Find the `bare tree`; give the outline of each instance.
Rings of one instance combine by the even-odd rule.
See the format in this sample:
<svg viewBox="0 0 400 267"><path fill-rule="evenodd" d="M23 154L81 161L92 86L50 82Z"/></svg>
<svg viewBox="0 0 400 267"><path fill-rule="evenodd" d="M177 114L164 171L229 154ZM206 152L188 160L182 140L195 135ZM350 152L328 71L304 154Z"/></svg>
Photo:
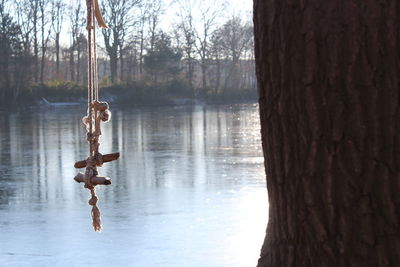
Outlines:
<svg viewBox="0 0 400 267"><path fill-rule="evenodd" d="M55 46L56 62L56 73L58 77L60 70L60 36L62 28L64 17L65 5L63 1L61 0L52 0L51 5L51 27L54 33Z"/></svg>
<svg viewBox="0 0 400 267"><path fill-rule="evenodd" d="M150 42L148 50L153 53L157 35L159 29L158 29L161 17L161 16L164 12L164 6L162 1L158 0L148 0L147 4L148 12L148 17L147 15L148 23L148 29Z"/></svg>
<svg viewBox="0 0 400 267"><path fill-rule="evenodd" d="M81 42L85 39L83 35L84 26L85 18L84 13L84 9L80 0L74 0L69 7L69 14L71 29L71 46L69 51L70 79L74 81L80 82L81 74L80 76L81 61L82 47ZM77 59L76 57L77 62L75 67L75 51L77 54Z"/></svg>
<svg viewBox="0 0 400 267"><path fill-rule="evenodd" d="M39 67L38 69L39 63L38 57L39 55L39 44L38 40L39 28L39 21L40 17L39 10L39 1L37 0L27 0L27 4L29 5L29 10L31 10L27 13L30 16L25 19L30 20L32 21L33 47L33 73L34 81L37 82L39 81Z"/></svg>
<svg viewBox="0 0 400 267"><path fill-rule="evenodd" d="M29 0L24 0L19 2L19 1L15 2L16 15L17 19L17 24L20 26L21 32L23 36L24 48L24 52L25 50L28 54L30 52L31 42L31 35L33 31L33 25L31 17L32 19L33 10L31 9L29 4L30 4Z"/></svg>
<svg viewBox="0 0 400 267"><path fill-rule="evenodd" d="M14 3L16 12L16 22L19 26L21 34L22 46L22 53L19 62L19 67L15 71L15 75L14 73L16 84L15 97L17 97L21 88L25 86L31 81L32 77L32 64L31 45L31 41L33 29L33 24L31 19L33 10L30 7L28 0L25 0L20 2L18 1Z"/></svg>
<svg viewBox="0 0 400 267"><path fill-rule="evenodd" d="M47 6L49 4L49 0L37 0L40 14L40 19L41 25L40 23L41 33L41 54L40 75L40 82L43 84L44 80L45 58L49 39L51 30L51 26L46 28L48 21L46 20Z"/></svg>
<svg viewBox="0 0 400 267"><path fill-rule="evenodd" d="M139 47L139 60L139 72L141 76L143 73L143 62L145 47L145 41L146 37L145 32L145 28L149 19L150 9L149 7L151 6L149 1L142 1L138 7L138 18L139 16L137 27L138 32L137 35Z"/></svg>
<svg viewBox="0 0 400 267"><path fill-rule="evenodd" d="M135 39L131 39L131 41L126 44L124 50L123 54L125 58L126 62L126 71L123 72L127 75L124 76L124 80L128 83L135 79L136 75L139 70L138 65L138 54L137 43Z"/></svg>
<svg viewBox="0 0 400 267"><path fill-rule="evenodd" d="M150 69L154 73L158 66L149 68L149 64L145 67L144 57L158 63L155 58L161 55L160 51L172 51L171 55L179 55L179 60L169 62L166 66L170 69L154 80L160 85L164 83L181 80L181 86L187 94L199 95L208 93L211 87L215 88L215 93L220 93L220 88L233 86L246 87L253 80L251 64L243 60L253 60L248 57L252 52L245 46L250 46L251 42L244 43L251 29L235 17L220 27L222 19L219 12L223 8L218 0L207 1L191 0L177 0L169 1L176 12L173 30L166 33L166 27L163 23L163 16L167 1L163 0L102 0L102 11L109 27L101 32L105 44L97 50L102 54L99 72L114 84L118 81L127 82L140 79L147 80ZM19 38L22 42L21 49L17 57L12 58L13 62L19 61L19 68L13 68L12 75L4 75L30 87L27 82L44 82L48 79L68 79L79 83L85 79L87 42L85 35L85 14L84 1L80 0L42 0L0 0L0 3L8 3L14 7L10 13L19 28ZM70 46L62 48L64 30L70 32ZM168 44L169 49L158 49L160 40ZM64 24L64 20L68 20L68 30ZM11 72L10 68L3 70ZM241 72L238 68L247 70Z"/></svg>
<svg viewBox="0 0 400 267"><path fill-rule="evenodd" d="M222 72L221 74L222 64L222 44L221 40L222 36L218 30L217 30L213 32L213 33L210 40L210 56L212 64L209 65L214 65L214 69L211 80L213 81L214 93L216 95L218 95L221 84L221 78Z"/></svg>
<svg viewBox="0 0 400 267"><path fill-rule="evenodd" d="M252 37L253 39L253 28L250 23L243 23L242 19L238 16L234 16L229 20L219 29L218 34L220 34L220 44L224 55L227 59L231 60L231 63L229 71L225 78L224 88L225 90L228 86L232 88L240 85L239 61L245 50L250 48Z"/></svg>
<svg viewBox="0 0 400 267"><path fill-rule="evenodd" d="M123 68L123 56L120 55L124 52L124 47L127 35L129 34L136 20L132 16L132 9L141 2L138 0L111 0L103 3L103 9L104 17L109 27L109 28L102 30L104 41L105 47L110 60L111 82L115 83L117 77L118 69L118 59L120 59Z"/></svg>
<svg viewBox="0 0 400 267"><path fill-rule="evenodd" d="M195 24L193 10L197 4L197 0L177 0L178 8L177 14L179 21L176 25L177 26L177 30L181 32L181 36L183 39L182 46L184 53L185 60L187 64L187 77L189 84L193 91L193 95L195 95L194 82L194 76L195 54L195 43L196 45Z"/></svg>
<svg viewBox="0 0 400 267"><path fill-rule="evenodd" d="M207 77L208 59L210 55L210 38L216 24L216 20L225 6L225 3L220 4L220 1L216 2L215 0L207 2L200 1L200 5L198 9L200 12L199 25L195 31L197 42L195 43L196 49L200 59L200 63L202 76L202 83L203 93L207 93L205 91L207 87Z"/></svg>

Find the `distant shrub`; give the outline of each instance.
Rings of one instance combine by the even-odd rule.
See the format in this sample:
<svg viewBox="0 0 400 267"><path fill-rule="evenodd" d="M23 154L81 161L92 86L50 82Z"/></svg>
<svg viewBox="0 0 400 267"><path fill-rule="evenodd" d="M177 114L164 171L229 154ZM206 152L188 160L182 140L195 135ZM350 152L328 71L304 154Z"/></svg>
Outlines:
<svg viewBox="0 0 400 267"><path fill-rule="evenodd" d="M72 100L77 98L86 96L86 87L73 82L67 81L59 81L51 81L39 84L35 84L31 86L30 94L34 98L45 98L51 100Z"/></svg>
<svg viewBox="0 0 400 267"><path fill-rule="evenodd" d="M207 91L207 102L212 103L235 103L252 102L256 102L258 98L257 89L255 88L246 88L244 89L227 89L217 94L214 94L215 90L211 90Z"/></svg>
<svg viewBox="0 0 400 267"><path fill-rule="evenodd" d="M167 82L154 84L148 80L144 80L127 83L122 83L106 86L110 83L107 77L101 81L100 92L100 100L104 100L110 102L114 102L122 106L165 105L195 103L197 99L204 103L221 104L234 103L253 102L257 101L257 91L255 88L243 89L232 89L228 88L224 90L212 88L205 88L207 89L198 88L194 91L186 79L173 79ZM21 103L32 103L45 98L49 101L59 102L78 101L86 102L87 90L86 85L79 84L69 81L54 80L43 83L34 84L29 87L21 91L16 102Z"/></svg>
<svg viewBox="0 0 400 267"><path fill-rule="evenodd" d="M185 98L193 97L193 91L188 81L184 80L172 80L165 85L166 93L171 96L176 97L187 97Z"/></svg>
<svg viewBox="0 0 400 267"><path fill-rule="evenodd" d="M135 82L127 84L120 84L106 87L102 89L103 95L105 99L110 99L115 102L119 104L128 106L143 105L154 105L167 104L171 102L169 97L166 93L164 87L156 87L150 86L143 82Z"/></svg>

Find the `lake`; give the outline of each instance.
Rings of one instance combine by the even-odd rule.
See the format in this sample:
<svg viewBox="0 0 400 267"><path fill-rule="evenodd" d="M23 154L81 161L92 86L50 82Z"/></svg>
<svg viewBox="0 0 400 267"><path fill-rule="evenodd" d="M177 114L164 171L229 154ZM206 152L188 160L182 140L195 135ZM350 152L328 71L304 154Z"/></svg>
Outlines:
<svg viewBox="0 0 400 267"><path fill-rule="evenodd" d="M123 109L119 110L111 105L112 117L109 123L103 124L100 150L103 154L120 151L120 160L105 164L99 169L100 175L112 177L113 185L97 187L103 226L102 233L94 232L91 225L90 207L87 203L91 193L72 179L80 171L73 168L74 162L87 158L88 146L85 139L86 131L81 119L86 112L85 107L55 108L41 108L11 113L0 112L0 266L152 266L212 267L217 266L256 266L264 236L268 214L267 196L257 104L227 106L191 106Z"/></svg>

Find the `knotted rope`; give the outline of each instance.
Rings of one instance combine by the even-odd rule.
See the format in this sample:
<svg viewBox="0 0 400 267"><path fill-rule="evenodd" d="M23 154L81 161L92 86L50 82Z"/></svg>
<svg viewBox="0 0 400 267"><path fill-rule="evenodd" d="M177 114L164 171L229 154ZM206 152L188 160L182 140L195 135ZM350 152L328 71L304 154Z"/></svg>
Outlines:
<svg viewBox="0 0 400 267"><path fill-rule="evenodd" d="M107 102L99 102L99 93L97 68L95 20L97 20L99 26L105 28L106 26L99 10L99 5L97 0L86 0L87 6L87 27L88 35L88 106L87 115L82 120L87 129L87 140L89 144L89 156L86 160L75 163L76 168L86 167L85 174L79 173L74 179L78 182L83 182L85 188L89 189L91 193L91 198L88 202L92 207L91 216L92 214L93 226L95 231L101 231L102 227L101 222L100 211L97 205L98 199L96 192L95 186L99 184L107 185L111 184L111 178L98 176L98 172L97 167L101 167L104 162L108 162L117 159L120 153L102 155L99 151L101 131L100 122L107 122L110 118L111 114Z"/></svg>
<svg viewBox="0 0 400 267"><path fill-rule="evenodd" d="M92 224L95 231L101 231L102 227L101 222L101 217L100 211L97 205L98 199L97 195L96 194L95 186L92 182L91 180L98 175L98 172L96 167L96 163L93 158L94 157L90 157L88 161L84 177L84 187L90 190L91 194L91 198L88 202L92 207L91 216L92 214Z"/></svg>

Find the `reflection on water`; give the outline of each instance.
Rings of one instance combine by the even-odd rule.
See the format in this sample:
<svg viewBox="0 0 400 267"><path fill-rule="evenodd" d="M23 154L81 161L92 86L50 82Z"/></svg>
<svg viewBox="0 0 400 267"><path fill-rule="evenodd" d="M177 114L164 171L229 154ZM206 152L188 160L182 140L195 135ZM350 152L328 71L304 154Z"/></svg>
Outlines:
<svg viewBox="0 0 400 267"><path fill-rule="evenodd" d="M122 155L118 161L106 164L99 173L113 178L113 185L98 189L104 229L100 234L93 232L90 219L90 207L86 204L90 194L72 179L77 172L73 167L74 161L86 158L87 150L84 127L80 122L85 110L49 109L0 115L0 266L232 266L255 266L263 238L267 216L267 205L257 106L251 105L239 105L219 107L169 107L153 109L118 110L113 113L112 120L104 127L100 150L104 153L120 151Z"/></svg>

